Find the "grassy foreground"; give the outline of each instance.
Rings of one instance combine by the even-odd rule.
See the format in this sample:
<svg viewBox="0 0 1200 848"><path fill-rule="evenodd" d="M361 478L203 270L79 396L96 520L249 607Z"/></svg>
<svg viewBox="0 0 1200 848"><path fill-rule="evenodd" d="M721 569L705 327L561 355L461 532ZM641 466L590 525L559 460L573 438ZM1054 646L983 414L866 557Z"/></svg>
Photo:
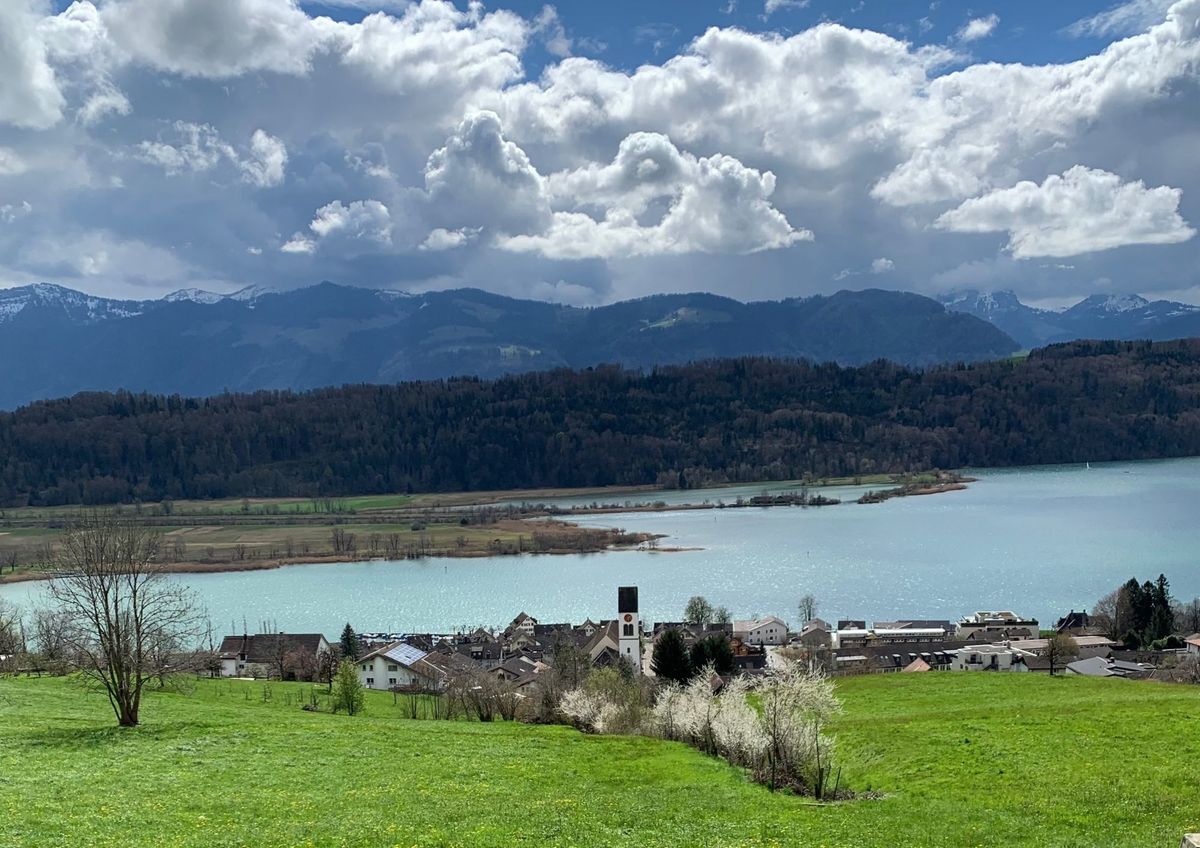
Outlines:
<svg viewBox="0 0 1200 848"><path fill-rule="evenodd" d="M301 686L272 684L270 702L262 701L263 684L201 681L190 694L154 694L145 706L142 728L118 732L102 698L63 680L0 680L0 846L507 846L512 845L647 846L1173 846L1186 829L1200 827L1200 689L1123 681L964 673L858 678L838 685L847 709L836 727L845 784L886 793L886 798L819 807L804 799L768 793L733 769L680 745L637 738L583 736L567 728L404 720L388 695L372 692L366 716L352 718L300 711Z"/></svg>

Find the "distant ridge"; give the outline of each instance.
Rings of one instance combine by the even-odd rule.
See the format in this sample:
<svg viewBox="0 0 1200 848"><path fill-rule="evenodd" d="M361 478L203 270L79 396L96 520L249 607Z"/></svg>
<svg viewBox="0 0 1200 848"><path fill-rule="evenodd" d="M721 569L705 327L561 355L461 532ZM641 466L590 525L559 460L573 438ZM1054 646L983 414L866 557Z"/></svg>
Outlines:
<svg viewBox="0 0 1200 848"><path fill-rule="evenodd" d="M154 301L107 300L46 283L0 291L0 361L22 363L0 372L0 409L88 390L129 390L194 396L261 389L304 389L360 382L381 383L466 375L486 377L563 367L579 368L608 363L640 368L735 356L769 356L856 365L883 358L911 366L1006 357L1020 347L1011 337L979 318L946 310L935 301L915 294L879 290L845 291L829 296L749 303L709 294L656 295L591 309L505 297L470 288L412 295L325 283L285 292L254 286L226 295L188 288Z"/></svg>
<svg viewBox="0 0 1200 848"><path fill-rule="evenodd" d="M1083 339L1135 339L1168 340L1200 336L1200 307L1166 300L1150 301L1138 295L1093 295L1062 311L1041 309L1023 304L1012 291L985 292L965 290L943 295L939 300L950 310L978 317L995 325L1027 348L1053 343Z"/></svg>

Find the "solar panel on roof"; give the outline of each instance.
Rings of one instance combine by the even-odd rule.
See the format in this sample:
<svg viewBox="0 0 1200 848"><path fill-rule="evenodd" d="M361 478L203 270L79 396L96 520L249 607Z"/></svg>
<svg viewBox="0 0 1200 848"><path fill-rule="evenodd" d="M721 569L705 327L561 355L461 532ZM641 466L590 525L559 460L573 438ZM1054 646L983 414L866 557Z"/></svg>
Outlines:
<svg viewBox="0 0 1200 848"><path fill-rule="evenodd" d="M404 665L411 665L428 655L428 652L419 649L410 645L402 643L386 651L383 656L394 661Z"/></svg>

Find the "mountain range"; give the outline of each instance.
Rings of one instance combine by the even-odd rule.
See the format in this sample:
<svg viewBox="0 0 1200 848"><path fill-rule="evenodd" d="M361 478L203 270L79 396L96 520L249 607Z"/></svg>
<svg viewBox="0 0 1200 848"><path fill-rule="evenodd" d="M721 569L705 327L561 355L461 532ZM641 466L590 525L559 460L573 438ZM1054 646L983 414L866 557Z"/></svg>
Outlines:
<svg viewBox="0 0 1200 848"><path fill-rule="evenodd" d="M605 363L642 367L735 356L795 357L853 365L884 358L910 365L990 359L1009 355L1020 347L1010 336L978 317L948 310L934 300L916 294L879 290L845 291L829 296L747 303L709 294L663 294L591 308L514 299L472 289L411 294L323 283L284 292L252 287L227 296L191 289L148 301L104 299L48 283L0 290L0 362L13 364L0 373L0 408L11 408L36 400L90 390L125 389L194 396L260 389L302 389L349 383L383 383L464 375L487 377L560 367L580 368Z"/></svg>
<svg viewBox="0 0 1200 848"><path fill-rule="evenodd" d="M972 315L992 323L1027 348L1053 343L1081 339L1138 339L1167 340L1200 336L1200 307L1164 300L1150 301L1138 295L1093 295L1060 312L1025 305L1012 291L985 292L967 290L942 296L939 300L949 310Z"/></svg>

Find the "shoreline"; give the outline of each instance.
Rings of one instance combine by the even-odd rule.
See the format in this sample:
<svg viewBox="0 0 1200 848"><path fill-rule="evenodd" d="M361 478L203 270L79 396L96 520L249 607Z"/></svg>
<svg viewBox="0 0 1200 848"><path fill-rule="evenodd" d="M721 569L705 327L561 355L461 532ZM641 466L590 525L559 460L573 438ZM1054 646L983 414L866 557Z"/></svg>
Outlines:
<svg viewBox="0 0 1200 848"><path fill-rule="evenodd" d="M431 559L474 559L498 556L516 557L525 556L557 556L573 554L600 554L608 552L639 551L650 553L672 553L703 550L701 548L676 546L648 547L649 539L634 543L624 543L584 549L564 547L543 550L502 553L491 551L432 551L422 556L391 559L385 556L366 556L354 554L304 555L240 561L198 561L163 563L160 571L169 574L195 574L228 573L272 570L302 565L331 565L367 562L415 562ZM0 576L0 585L53 580L59 573L48 571L21 571Z"/></svg>
<svg viewBox="0 0 1200 848"><path fill-rule="evenodd" d="M702 550L694 547L658 546L657 539L667 538L661 534L624 534L615 527L602 528L613 540L603 544L553 544L536 550L446 547L427 550L417 556L392 557L359 553L310 553L242 559L202 559L163 563L160 570L168 574L199 574L273 570L290 566L368 562L393 562L427 559L472 559L497 556L588 554L615 551L637 551L649 553L670 553ZM964 490L979 478L941 471L933 480L906 483L869 492L857 501L844 502L815 495L805 503L779 496L772 499L758 496L733 502L645 503L628 506L599 503L594 506L577 506L556 509L552 504L527 504L543 508L538 512L492 525L496 531L512 531L515 524L527 529L536 521L635 513L683 512L696 510L797 507L804 509L838 505L878 503L894 497L919 496ZM49 570L23 570L0 575L0 585L55 579L57 572ZM567 538L580 537L600 528L589 528L567 523L555 529ZM839 481L797 485L802 490L852 485ZM888 478L888 482L897 483L896 475L871 475L870 479ZM782 490L791 491L790 480L779 484ZM674 490L642 489L642 493ZM715 487L705 487L693 491L709 491ZM188 516L179 515L182 525ZM747 484L727 484L731 487Z"/></svg>

